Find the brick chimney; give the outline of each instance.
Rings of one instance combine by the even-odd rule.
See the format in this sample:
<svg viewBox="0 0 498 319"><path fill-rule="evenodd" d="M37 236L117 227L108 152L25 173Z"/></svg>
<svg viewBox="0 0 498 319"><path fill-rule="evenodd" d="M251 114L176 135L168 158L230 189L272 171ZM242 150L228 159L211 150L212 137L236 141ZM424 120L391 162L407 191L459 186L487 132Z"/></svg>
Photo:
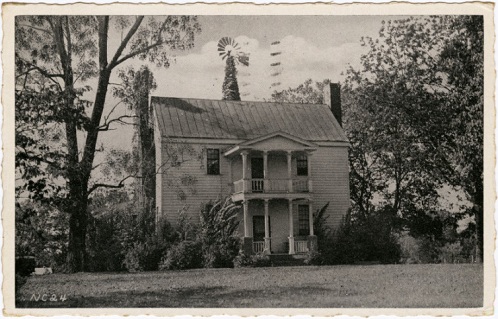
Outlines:
<svg viewBox="0 0 498 319"><path fill-rule="evenodd" d="M342 113L340 93L340 87L339 83L330 83L329 85L325 85L323 91L324 96L323 97L324 104L329 106L334 116L342 128Z"/></svg>

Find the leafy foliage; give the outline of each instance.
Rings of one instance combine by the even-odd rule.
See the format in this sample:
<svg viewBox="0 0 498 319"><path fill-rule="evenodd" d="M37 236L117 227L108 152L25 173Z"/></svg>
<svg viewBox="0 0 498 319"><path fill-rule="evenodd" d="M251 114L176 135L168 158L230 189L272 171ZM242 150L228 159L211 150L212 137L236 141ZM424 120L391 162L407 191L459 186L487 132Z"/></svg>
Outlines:
<svg viewBox="0 0 498 319"><path fill-rule="evenodd" d="M231 100L240 101L240 97L239 88L236 75L237 75L237 69L236 71L235 61L234 57L229 55L227 58L225 69L225 76L222 88L222 95L223 93L222 100Z"/></svg>
<svg viewBox="0 0 498 319"><path fill-rule="evenodd" d="M88 199L93 191L100 187L123 188L123 183L114 184L100 183L90 184L99 134L109 129L109 125L120 120L106 118L103 114L110 78L116 68L132 58L148 61L162 67L168 67L172 59L168 50L183 50L192 48L195 34L201 30L196 17L184 16L117 17L101 16L17 16L15 24L16 78L16 142L16 173L23 181L20 192L28 192L33 200L58 199L52 203L59 209L69 214L69 227L67 265L69 271L80 271L85 268L86 236ZM109 49L110 28L114 28L124 35L112 53ZM90 88L87 84L91 80L98 83L93 101L87 98ZM55 133L48 139L43 138L55 126ZM78 134L83 137L81 146ZM42 116L32 117L36 112Z"/></svg>
<svg viewBox="0 0 498 319"><path fill-rule="evenodd" d="M323 97L323 89L325 85L329 85L331 82L330 80L326 79L321 82L316 82L313 84L313 79L307 79L304 83L295 88L289 88L285 90L279 91L274 91L271 96L271 100L276 102L287 103L321 104L324 102Z"/></svg>
<svg viewBox="0 0 498 319"><path fill-rule="evenodd" d="M166 258L163 259L159 267L160 270L182 270L187 269L202 268L203 264L202 255L203 257L202 244L200 241L182 241L172 247L167 253Z"/></svg>
<svg viewBox="0 0 498 319"><path fill-rule="evenodd" d="M259 253L252 255L247 255L243 252L241 251L235 258L233 261L233 264L235 268L253 267L270 267L271 265L271 261L269 256L263 253Z"/></svg>
<svg viewBox="0 0 498 319"><path fill-rule="evenodd" d="M213 203L206 203L201 210L200 221L200 229L199 238L202 243L202 247L205 267L211 268L228 267L233 267L233 260L237 255L240 246L239 239L236 232L239 225L238 214L240 207L232 202L229 196L223 200L218 200Z"/></svg>
<svg viewBox="0 0 498 319"><path fill-rule="evenodd" d="M351 256L352 259L371 259L380 253L371 245L386 246L396 257L398 249L392 243L394 234L408 230L423 241L419 248L438 253L441 246L455 240L442 234L455 225L458 218L475 216L478 242L482 244L482 222L483 68L483 37L482 16L438 16L434 17L412 17L384 22L377 38L362 38L361 42L369 51L361 57L361 66L357 68L349 67L342 89L344 128L351 144L349 155L352 210L349 222L344 225L336 238L347 253L353 254L357 249L347 250L348 245L361 244L371 248L362 252L362 256ZM314 83L308 79L303 85L272 94L272 99L280 102L320 103L324 81ZM463 207L452 218L444 217L447 213L440 201L443 187L465 192L473 206L470 210ZM369 228L379 231L382 236L374 237ZM345 234L354 236L364 234L351 242ZM386 223L386 227L378 229L378 222ZM390 259L380 256L384 261Z"/></svg>

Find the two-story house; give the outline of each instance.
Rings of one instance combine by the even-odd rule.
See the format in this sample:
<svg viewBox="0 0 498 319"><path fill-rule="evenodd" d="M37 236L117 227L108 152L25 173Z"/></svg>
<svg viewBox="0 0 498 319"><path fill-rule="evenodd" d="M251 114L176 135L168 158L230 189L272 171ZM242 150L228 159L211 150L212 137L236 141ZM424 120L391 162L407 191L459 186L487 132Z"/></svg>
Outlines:
<svg viewBox="0 0 498 319"><path fill-rule="evenodd" d="M332 228L337 227L350 206L348 168L348 141L341 126L341 111L339 85L332 84L325 88L324 104L307 104L228 101L182 98L152 97L151 101L155 114L156 161L159 168L170 155L172 144L187 145L195 152L189 152L191 158L164 174L157 174L156 193L157 219L164 218L174 224L178 218L178 212L187 205L193 221L197 221L201 204L229 194L233 201L241 204L240 233L246 253L258 252L295 254L305 252L314 246L313 212L329 202L327 221ZM190 181L195 181L192 193L185 196L178 196L178 191L167 176L175 173L184 176Z"/></svg>

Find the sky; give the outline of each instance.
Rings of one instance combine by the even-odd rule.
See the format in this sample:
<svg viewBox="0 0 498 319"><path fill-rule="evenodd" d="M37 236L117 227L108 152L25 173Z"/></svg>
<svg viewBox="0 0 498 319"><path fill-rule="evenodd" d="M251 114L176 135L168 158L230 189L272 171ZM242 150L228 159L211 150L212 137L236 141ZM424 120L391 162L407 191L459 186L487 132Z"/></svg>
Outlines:
<svg viewBox="0 0 498 319"><path fill-rule="evenodd" d="M281 90L297 86L310 78L316 81L327 79L337 82L343 81L344 76L340 74L346 71L348 65L358 68L361 55L367 52L360 44L360 37L376 37L380 29L382 20L395 19L395 16L266 16L198 16L202 31L196 35L194 46L192 50L175 52L175 62L167 69L149 65L157 82L157 88L151 95L158 96L215 99L221 99L225 63L217 53L217 43L223 37L232 37L241 47L241 51L250 54L250 67L238 66L238 79L242 100L253 101L262 101L269 98L274 90ZM129 148L133 132L128 128L118 126L116 130L100 134L99 141L113 148ZM118 102L109 93L104 115ZM276 70L269 65L274 62L281 62L280 76L276 77L271 76ZM129 60L128 66L132 66L137 70L144 62L137 60ZM117 34L109 39L117 46L121 37ZM113 114L120 115L126 112L126 108L122 108ZM279 51L281 55L272 57L269 53ZM270 45L276 41L280 41L279 45ZM281 82L279 86L271 86L277 82ZM111 82L118 81L115 75Z"/></svg>
<svg viewBox="0 0 498 319"><path fill-rule="evenodd" d="M238 78L242 99L254 101L268 99L274 89L283 89L297 86L309 78L320 81L327 78L337 83L343 79L341 75L349 64L357 66L365 49L360 46L360 37L365 36L376 36L381 26L381 21L390 17L374 16L199 16L202 32L196 37L194 49L187 52L179 52L175 63L168 69L152 68L159 88L152 94L163 96L221 99L221 88L224 76L225 62L217 55L217 42L225 36L235 39L243 52L250 54L250 67L238 66ZM281 62L281 73L277 78L270 75L276 71L269 66L273 62ZM269 53L278 51L282 53L274 58ZM280 86L272 87L271 83L280 82ZM276 41L280 41L279 45L269 45Z"/></svg>

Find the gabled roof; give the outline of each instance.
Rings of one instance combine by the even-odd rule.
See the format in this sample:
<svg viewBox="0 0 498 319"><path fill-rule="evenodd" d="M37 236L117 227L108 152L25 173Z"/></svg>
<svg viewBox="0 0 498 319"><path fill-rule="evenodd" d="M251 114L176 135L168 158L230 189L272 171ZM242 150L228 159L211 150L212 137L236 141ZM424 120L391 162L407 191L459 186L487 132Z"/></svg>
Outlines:
<svg viewBox="0 0 498 319"><path fill-rule="evenodd" d="M293 142L298 145L300 149L305 150L311 151L316 150L318 146L315 144L284 132L279 131L272 133L253 139L240 143L231 148L224 153L225 157L243 150L248 150L252 149L259 144L265 141L280 137L286 140Z"/></svg>
<svg viewBox="0 0 498 319"><path fill-rule="evenodd" d="M321 141L348 142L344 132L327 105L319 104L275 103L261 102L229 101L160 97L153 96L150 101L155 111L160 132L163 136L185 138L206 138L250 140L279 131L284 132L308 141Z"/></svg>
<svg viewBox="0 0 498 319"><path fill-rule="evenodd" d="M272 133L257 137L257 138L246 141L239 144L240 145L247 146L251 145L273 138L277 136L280 136L293 141L297 143L301 144L306 147L314 148L318 147L315 144L305 140L282 131L277 131Z"/></svg>

